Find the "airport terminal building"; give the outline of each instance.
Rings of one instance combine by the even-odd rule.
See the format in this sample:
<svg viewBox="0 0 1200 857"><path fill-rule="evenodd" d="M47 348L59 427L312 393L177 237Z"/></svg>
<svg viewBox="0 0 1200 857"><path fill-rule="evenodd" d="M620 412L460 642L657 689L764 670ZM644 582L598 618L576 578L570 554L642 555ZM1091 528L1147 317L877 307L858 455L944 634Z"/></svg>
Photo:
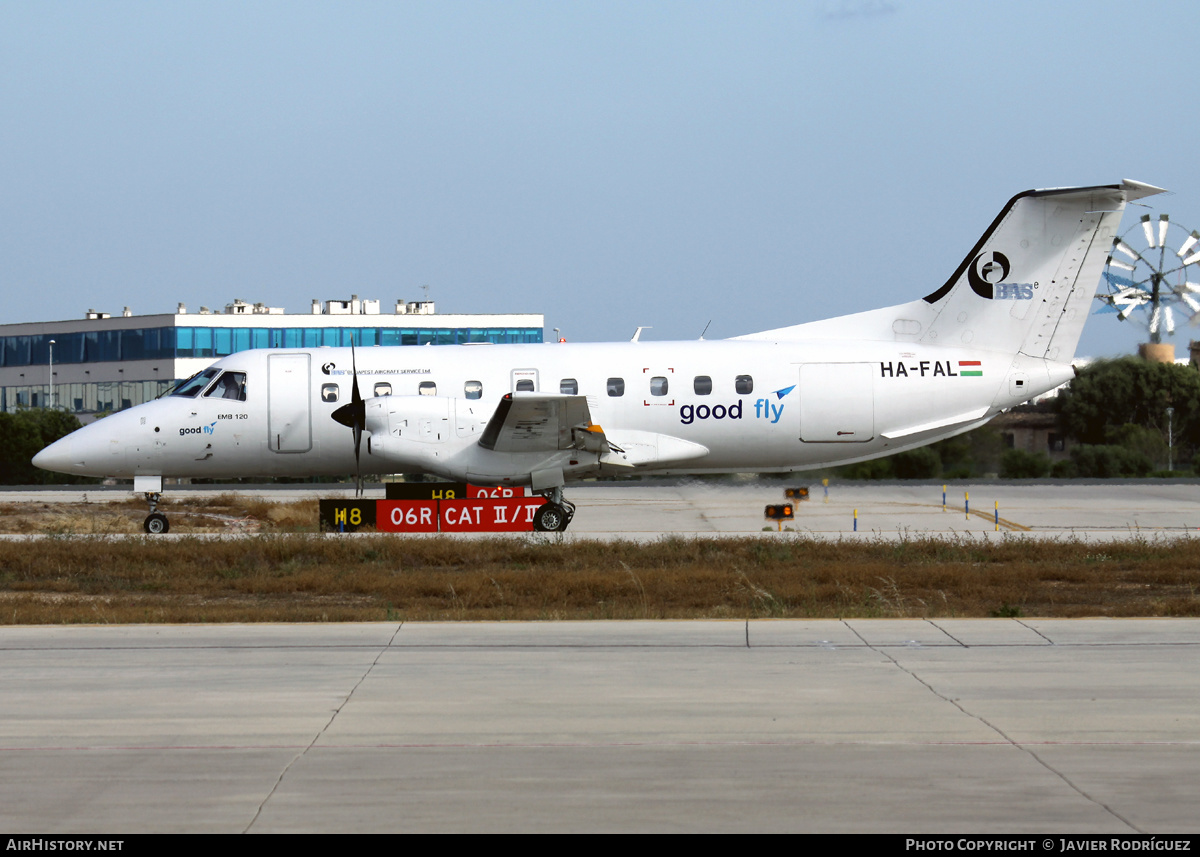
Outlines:
<svg viewBox="0 0 1200 857"><path fill-rule="evenodd" d="M356 294L348 300L313 300L309 314L288 314L281 308L235 300L220 311L189 312L181 303L174 314L134 315L128 307L119 317L89 309L84 319L0 325L0 410L8 412L27 407L57 407L82 416L119 410L152 400L179 380L189 377L221 357L251 348L305 348L327 346L374 346L481 343L542 343L544 320L543 314L437 315L433 301L396 302L393 312L381 313L379 300L360 300Z"/></svg>

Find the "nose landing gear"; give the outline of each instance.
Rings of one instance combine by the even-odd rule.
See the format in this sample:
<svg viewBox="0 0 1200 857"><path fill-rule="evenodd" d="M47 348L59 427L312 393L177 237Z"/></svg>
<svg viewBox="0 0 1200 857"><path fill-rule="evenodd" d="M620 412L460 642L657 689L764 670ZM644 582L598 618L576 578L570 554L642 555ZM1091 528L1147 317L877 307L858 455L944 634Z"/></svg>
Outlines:
<svg viewBox="0 0 1200 857"><path fill-rule="evenodd" d="M143 526L145 533L153 535L169 533L169 521L165 515L157 511L158 502L161 498L161 494L157 492L146 492L145 496L149 505L150 513L144 521Z"/></svg>

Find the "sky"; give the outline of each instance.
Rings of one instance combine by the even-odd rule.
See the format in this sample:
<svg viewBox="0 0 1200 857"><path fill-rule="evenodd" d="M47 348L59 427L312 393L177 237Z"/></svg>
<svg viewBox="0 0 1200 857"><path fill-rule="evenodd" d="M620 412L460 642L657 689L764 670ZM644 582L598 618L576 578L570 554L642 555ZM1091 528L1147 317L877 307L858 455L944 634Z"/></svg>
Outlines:
<svg viewBox="0 0 1200 857"><path fill-rule="evenodd" d="M720 338L918 299L942 284L1011 196L1030 188L1145 181L1174 191L1126 211L1123 231L1148 212L1200 230L1197 113L1192 95L1197 8L1191 3L1046 2L966 3L935 0L794 0L790 2L246 2L72 2L4 0L0 11L0 323L81 318L87 309L140 314L223 306L236 297L306 313L312 298L421 299L427 290L441 312L537 312L571 341L622 340L645 325L644 340ZM1112 315L1096 315L1084 329L1081 357L1132 352L1147 332ZM1196 329L1183 325L1174 337L1181 357Z"/></svg>

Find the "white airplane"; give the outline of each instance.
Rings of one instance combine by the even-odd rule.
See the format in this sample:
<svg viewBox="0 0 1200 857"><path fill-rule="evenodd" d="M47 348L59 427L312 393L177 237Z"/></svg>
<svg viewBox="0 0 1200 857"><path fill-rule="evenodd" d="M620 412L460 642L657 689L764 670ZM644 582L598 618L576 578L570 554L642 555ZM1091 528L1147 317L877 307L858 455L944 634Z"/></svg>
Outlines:
<svg viewBox="0 0 1200 857"><path fill-rule="evenodd" d="M536 529L565 530L575 510L563 497L563 486L580 479L611 474L797 471L882 457L974 429L1001 412L1073 378L1071 361L1127 202L1163 191L1128 179L1117 185L1030 191L1014 196L945 283L922 299L881 309L717 341L249 350L225 357L156 400L101 419L48 446L32 460L41 469L90 476L131 477L150 504L146 532L167 532L169 522L157 509L164 477L308 476L362 474L424 473L479 485L526 486L549 500L537 511Z"/></svg>

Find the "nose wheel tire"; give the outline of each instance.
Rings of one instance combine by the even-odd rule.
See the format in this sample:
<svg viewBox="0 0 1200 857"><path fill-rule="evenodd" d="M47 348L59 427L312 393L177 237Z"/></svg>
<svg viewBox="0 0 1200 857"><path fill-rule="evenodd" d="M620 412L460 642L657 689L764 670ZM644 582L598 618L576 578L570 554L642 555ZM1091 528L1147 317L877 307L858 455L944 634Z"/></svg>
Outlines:
<svg viewBox="0 0 1200 857"><path fill-rule="evenodd" d="M545 532L560 532L565 530L570 520L570 516L565 508L555 503L546 503L537 510L534 519L534 530Z"/></svg>
<svg viewBox="0 0 1200 857"><path fill-rule="evenodd" d="M164 514L155 512L147 516L143 525L145 533L154 535L169 533L169 523L167 518Z"/></svg>

